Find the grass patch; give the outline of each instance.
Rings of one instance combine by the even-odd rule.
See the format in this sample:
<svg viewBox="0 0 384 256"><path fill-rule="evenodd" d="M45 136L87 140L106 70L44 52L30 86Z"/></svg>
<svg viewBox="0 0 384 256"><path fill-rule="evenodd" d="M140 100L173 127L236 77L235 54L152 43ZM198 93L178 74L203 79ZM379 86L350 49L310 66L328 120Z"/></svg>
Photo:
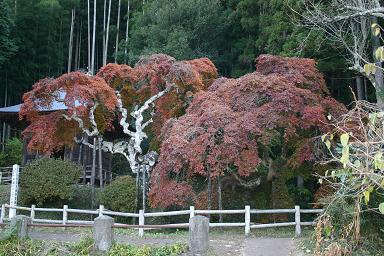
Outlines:
<svg viewBox="0 0 384 256"><path fill-rule="evenodd" d="M64 255L77 256L98 255L117 256L123 255L126 256L177 256L187 251L187 245L177 243L177 244L158 247L144 246L135 246L115 243L109 251L103 254L95 252L93 249L93 241L89 236L76 243L69 243L49 241L43 241L28 239L20 239L12 238L4 241L0 241L0 256L60 256Z"/></svg>

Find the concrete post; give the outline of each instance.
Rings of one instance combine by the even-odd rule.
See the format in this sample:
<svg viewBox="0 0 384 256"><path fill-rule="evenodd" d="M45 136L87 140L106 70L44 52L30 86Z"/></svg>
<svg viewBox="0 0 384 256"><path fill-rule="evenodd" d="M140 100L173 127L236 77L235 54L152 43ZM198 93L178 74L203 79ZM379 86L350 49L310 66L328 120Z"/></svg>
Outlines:
<svg viewBox="0 0 384 256"><path fill-rule="evenodd" d="M300 214L300 206L295 206L295 221L296 225L295 229L295 233L297 237L301 235L301 222L300 217L301 219Z"/></svg>
<svg viewBox="0 0 384 256"><path fill-rule="evenodd" d="M250 233L250 207L251 206L247 205L245 207L245 234L247 237Z"/></svg>
<svg viewBox="0 0 384 256"><path fill-rule="evenodd" d="M195 216L189 219L189 246L191 254L191 255L195 256L206 255L208 251L209 247L209 218L202 216Z"/></svg>
<svg viewBox="0 0 384 256"><path fill-rule="evenodd" d="M31 218L27 216L23 215L17 215L11 219L11 221L10 225L11 229L15 228L17 237L22 238L27 238L29 229L28 224L31 224Z"/></svg>
<svg viewBox="0 0 384 256"><path fill-rule="evenodd" d="M1 206L0 221L0 223L3 223L4 222L5 214L5 206L3 203Z"/></svg>
<svg viewBox="0 0 384 256"><path fill-rule="evenodd" d="M31 223L33 223L33 221L35 218L35 210L36 206L34 205L32 205L31 208L30 216L31 220Z"/></svg>
<svg viewBox="0 0 384 256"><path fill-rule="evenodd" d="M190 218L194 217L195 215L195 207L194 206L190 206Z"/></svg>
<svg viewBox="0 0 384 256"><path fill-rule="evenodd" d="M12 176L11 185L10 204L10 206L17 206L17 202L19 177L19 172L20 166L16 164L14 166L13 164ZM12 208L9 208L9 218L11 219L16 216L16 209Z"/></svg>
<svg viewBox="0 0 384 256"><path fill-rule="evenodd" d="M98 212L99 216L102 216L103 214L103 212L105 209L104 205L99 205L99 209Z"/></svg>
<svg viewBox="0 0 384 256"><path fill-rule="evenodd" d="M145 225L144 212L144 210L139 210L139 225ZM143 228L139 228L139 237L143 237L144 233L144 229Z"/></svg>
<svg viewBox="0 0 384 256"><path fill-rule="evenodd" d="M112 245L114 237L113 227L114 221L113 217L108 216L104 215L98 217L94 219L93 235L94 241L94 246L95 250L100 251L108 251Z"/></svg>

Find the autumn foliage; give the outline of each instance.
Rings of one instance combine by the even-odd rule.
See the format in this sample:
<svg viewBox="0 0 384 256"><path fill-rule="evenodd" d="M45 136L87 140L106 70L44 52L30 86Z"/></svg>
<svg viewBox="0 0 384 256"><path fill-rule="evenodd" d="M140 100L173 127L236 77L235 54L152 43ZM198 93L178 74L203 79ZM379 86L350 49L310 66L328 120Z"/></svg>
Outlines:
<svg viewBox="0 0 384 256"><path fill-rule="evenodd" d="M83 120L85 127L89 127L89 119L90 109L96 104L95 118L98 127L101 132L120 128L113 127L114 121L120 117L116 110L117 104L116 90L122 94L123 105L130 113L136 105L140 105L151 96L163 90L168 86L176 86L175 90L171 91L156 102L156 121L151 128L159 131L166 119L180 115L188 104L186 98L190 99L197 92L207 89L217 76L217 69L209 59L205 58L188 61L177 61L168 55L156 54L142 59L133 67L117 64L109 64L101 68L95 77L79 72L72 72L56 78L45 78L36 83L31 91L24 94L23 99L24 103L19 116L28 120L30 124L23 134L29 138L28 149L35 150L48 154L60 149L64 145L74 143L73 138L80 130L77 123L73 121L67 121L62 114L69 116L75 113ZM57 111L48 113L40 111L50 109L55 101L66 105L67 110Z"/></svg>
<svg viewBox="0 0 384 256"><path fill-rule="evenodd" d="M152 175L150 197L152 205L156 207L182 206L193 203L206 193L206 187L197 186L195 181L201 177L207 177L208 168L213 179L219 176L230 176L235 180L255 175L262 177L260 169L268 169L264 178L269 180L280 175L289 170L298 169L301 165L314 159L313 144L315 140L311 139L328 131L328 115L338 116L345 111L344 106L328 96L328 92L323 77L316 68L313 59L285 58L267 55L262 55L256 61L257 71L236 79L219 78L207 90L196 94L185 114L177 119L169 119L162 129L163 139L159 161Z"/></svg>

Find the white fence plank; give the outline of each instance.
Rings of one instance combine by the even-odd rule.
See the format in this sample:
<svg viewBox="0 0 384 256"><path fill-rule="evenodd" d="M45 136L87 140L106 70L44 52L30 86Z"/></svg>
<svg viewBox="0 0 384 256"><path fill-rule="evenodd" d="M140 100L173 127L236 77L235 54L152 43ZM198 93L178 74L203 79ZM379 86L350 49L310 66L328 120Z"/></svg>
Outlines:
<svg viewBox="0 0 384 256"><path fill-rule="evenodd" d="M267 209L263 210L259 209L252 209L251 212L251 214L256 214L273 213L295 213L295 209Z"/></svg>
<svg viewBox="0 0 384 256"><path fill-rule="evenodd" d="M187 215L191 214L190 213L190 210L186 210L182 211L174 211L160 212L144 213L143 213L145 217L153 217L170 216Z"/></svg>
<svg viewBox="0 0 384 256"><path fill-rule="evenodd" d="M277 227L294 226L297 224L294 222L283 222L281 223L276 223L264 224L260 224L252 225L250 226L251 230L253 228L260 228Z"/></svg>
<svg viewBox="0 0 384 256"><path fill-rule="evenodd" d="M209 227L245 227L245 223L209 223Z"/></svg>
<svg viewBox="0 0 384 256"><path fill-rule="evenodd" d="M99 213L99 211L97 210L89 210L73 209L67 209L68 214L69 213L73 213L88 214L95 214L95 215ZM62 212L62 209L61 210Z"/></svg>
<svg viewBox="0 0 384 256"><path fill-rule="evenodd" d="M101 212L105 215L115 216L128 217L139 217L139 214L135 213L129 213L117 212L108 210L104 210Z"/></svg>
<svg viewBox="0 0 384 256"><path fill-rule="evenodd" d="M3 204L1 208L0 222L9 221L9 218L5 218L6 208L11 209L29 211L33 222L38 223L64 224L77 224L81 225L86 224L93 224L93 221L77 220L68 220L68 213L88 214L99 215L105 215L127 217L139 217L139 225L145 225L145 217L172 216L189 215L190 218L198 214L244 214L244 223L210 223L210 227L244 227L246 235L250 234L251 229L258 228L278 227L289 226L295 226L296 235L301 235L301 226L306 226L315 225L315 222L301 222L301 213L321 213L323 209L301 209L297 206L293 209L252 209L247 205L244 209L230 210L197 210L191 205L189 210L145 213L142 209L137 213L128 213L111 211L106 209L101 204L97 210L73 209L69 209L67 205L64 205L62 209L54 208L36 208L34 204L32 207L11 206L7 204ZM295 213L295 222L270 223L260 224L255 224L251 225L251 214L270 214L273 213ZM39 212L62 212L63 216L62 220L36 219L34 213ZM190 223L177 223L171 224L158 225L158 228L165 228L175 226L188 227ZM140 227L138 229L140 238L144 235L144 230L153 229L149 227L145 228Z"/></svg>
<svg viewBox="0 0 384 256"><path fill-rule="evenodd" d="M321 209L301 209L300 212L303 213L321 213L325 210Z"/></svg>
<svg viewBox="0 0 384 256"><path fill-rule="evenodd" d="M244 214L245 212L245 210L243 209L239 210L195 210L195 214L197 215L198 214Z"/></svg>

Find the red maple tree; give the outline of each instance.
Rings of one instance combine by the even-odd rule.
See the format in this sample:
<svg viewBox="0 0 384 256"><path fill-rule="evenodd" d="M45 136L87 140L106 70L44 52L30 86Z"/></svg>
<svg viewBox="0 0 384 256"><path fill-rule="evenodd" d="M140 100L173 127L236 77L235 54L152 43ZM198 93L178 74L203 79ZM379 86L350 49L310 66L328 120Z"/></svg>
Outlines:
<svg viewBox="0 0 384 256"><path fill-rule="evenodd" d="M325 133L328 128L327 115L339 116L346 108L329 96L323 76L318 72L312 59L286 58L267 55L262 55L256 61L257 71L236 79L219 78L207 90L196 94L185 114L177 119L169 119L162 129L163 139L160 156L151 178L150 200L154 207L184 206L198 202L208 194L208 207L210 207L211 179L227 175L236 182L245 186L259 184L264 178L270 180L285 171L297 169L305 162L313 161L313 137ZM208 187L197 186L200 177L208 178ZM261 175L261 169L268 170L265 175ZM251 181L246 178L255 175L257 177Z"/></svg>

